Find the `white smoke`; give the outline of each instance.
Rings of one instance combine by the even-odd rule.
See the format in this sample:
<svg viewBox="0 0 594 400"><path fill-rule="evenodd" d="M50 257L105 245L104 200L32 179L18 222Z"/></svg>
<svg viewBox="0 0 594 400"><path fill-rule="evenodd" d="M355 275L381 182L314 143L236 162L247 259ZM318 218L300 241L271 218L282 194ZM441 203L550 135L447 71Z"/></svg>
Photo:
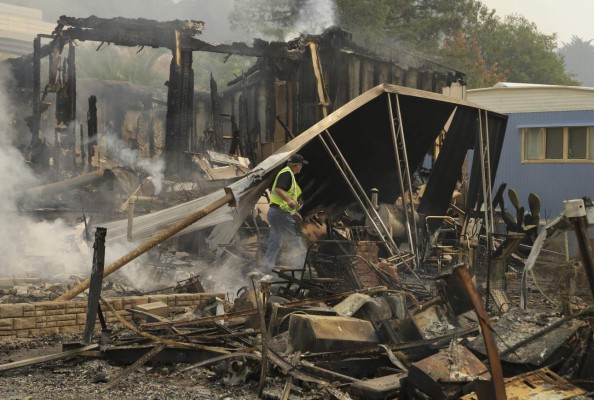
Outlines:
<svg viewBox="0 0 594 400"><path fill-rule="evenodd" d="M303 7L300 10L297 20L291 29L285 36L285 41L291 40L303 33L310 34L318 34L322 33L324 29L336 24L336 15L335 13L336 7L333 0L306 0Z"/></svg>
<svg viewBox="0 0 594 400"><path fill-rule="evenodd" d="M40 184L28 166L24 157L15 147L16 131L13 127L13 112L5 88L11 78L6 71L0 71L0 180L2 187L0 194L0 250L0 276L8 277L21 276L30 276L53 277L63 274L79 273L90 265L86 246L75 229L67 226L63 220L47 221L34 220L19 211L17 205L17 197L22 191Z"/></svg>
<svg viewBox="0 0 594 400"><path fill-rule="evenodd" d="M148 174L155 189L155 195L158 195L162 189L164 176L165 164L162 159L156 160L145 158L141 158L138 150L131 149L126 142L120 139L114 134L104 135L103 141L107 149L110 161L119 164L119 166L133 167L141 170Z"/></svg>

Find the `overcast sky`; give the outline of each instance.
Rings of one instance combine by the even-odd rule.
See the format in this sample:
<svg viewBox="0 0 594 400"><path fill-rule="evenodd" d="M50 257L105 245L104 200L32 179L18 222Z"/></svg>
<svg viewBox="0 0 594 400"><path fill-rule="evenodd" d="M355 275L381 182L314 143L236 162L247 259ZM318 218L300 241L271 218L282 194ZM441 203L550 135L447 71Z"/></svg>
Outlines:
<svg viewBox="0 0 594 400"><path fill-rule="evenodd" d="M92 14L107 18L116 16L149 18L163 20L176 18L183 19L199 19L206 22L205 40L245 39L241 34L230 30L227 16L233 6L234 0L170 0L0 0L0 1L28 7L41 8L47 21L54 22L60 14L82 17ZM558 33L558 47L570 42L573 34L586 41L594 38L594 0L480 0L491 9L496 9L498 15L502 17L513 13L520 14L537 25L539 32L546 34ZM180 3L176 8L171 3Z"/></svg>
<svg viewBox="0 0 594 400"><path fill-rule="evenodd" d="M577 36L586 41L594 39L594 0L480 0L491 9L496 9L496 14L502 17L512 13L521 14L537 25L539 32L546 34L557 33L558 39L558 46L561 47L565 43L569 43L573 35Z"/></svg>

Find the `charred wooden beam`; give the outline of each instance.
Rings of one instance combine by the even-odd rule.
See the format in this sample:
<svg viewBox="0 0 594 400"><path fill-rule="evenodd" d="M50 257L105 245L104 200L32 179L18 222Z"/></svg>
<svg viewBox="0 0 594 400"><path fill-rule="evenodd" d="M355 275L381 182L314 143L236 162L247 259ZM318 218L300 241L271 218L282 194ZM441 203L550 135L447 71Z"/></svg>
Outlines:
<svg viewBox="0 0 594 400"><path fill-rule="evenodd" d="M33 88L32 111L32 116L29 122L29 126L31 133L31 162L35 165L40 161L42 145L40 139L39 133L41 116L40 107L41 58L41 39L38 35L33 42Z"/></svg>
<svg viewBox="0 0 594 400"><path fill-rule="evenodd" d="M65 16L60 16L57 32L63 37L85 41L95 41L112 43L118 45L133 47L138 46L165 47L174 50L176 46L176 32L183 33L183 36L193 36L202 32L205 24L201 21L182 21L178 20L163 22L154 20L142 19L116 18L106 19L93 16L86 18L77 18Z"/></svg>
<svg viewBox="0 0 594 400"><path fill-rule="evenodd" d="M298 50L289 48L288 43L282 42L269 42L255 38L251 47L245 43L239 42L234 42L231 44L222 44L214 45L193 37L187 35L182 38L181 45L183 49L194 51L203 51L216 53L229 54L251 57L265 57L282 58L295 60L299 60L303 59L303 52Z"/></svg>
<svg viewBox="0 0 594 400"><path fill-rule="evenodd" d="M99 227L96 229L95 238L93 260L87 309L87 313L84 333L83 336L83 342L86 344L90 344L92 339L101 293L103 279L105 255L105 240L107 229Z"/></svg>
<svg viewBox="0 0 594 400"><path fill-rule="evenodd" d="M187 170L185 166L188 159L179 155L190 150L190 139L192 130L193 120L194 76L192 66L192 51L182 50L177 53L174 52L170 67L170 72L166 121L166 141L165 146L167 150L166 157L166 170L168 175L177 175Z"/></svg>
<svg viewBox="0 0 594 400"><path fill-rule="evenodd" d="M88 100L87 127L87 134L88 148L87 152L88 156L88 166L90 171L92 165L92 161L95 154L94 145L97 141L97 106L96 108L97 99L95 95L91 95Z"/></svg>

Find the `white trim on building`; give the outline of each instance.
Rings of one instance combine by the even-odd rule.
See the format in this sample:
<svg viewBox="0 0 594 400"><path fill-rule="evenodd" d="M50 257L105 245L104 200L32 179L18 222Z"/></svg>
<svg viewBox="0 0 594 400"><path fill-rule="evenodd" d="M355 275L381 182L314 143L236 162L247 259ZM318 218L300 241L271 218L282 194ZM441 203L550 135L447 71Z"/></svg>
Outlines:
<svg viewBox="0 0 594 400"><path fill-rule="evenodd" d="M531 84L501 82L489 88L467 90L467 99L497 112L505 114L516 113L565 111L586 110L594 110L594 88L586 87Z"/></svg>

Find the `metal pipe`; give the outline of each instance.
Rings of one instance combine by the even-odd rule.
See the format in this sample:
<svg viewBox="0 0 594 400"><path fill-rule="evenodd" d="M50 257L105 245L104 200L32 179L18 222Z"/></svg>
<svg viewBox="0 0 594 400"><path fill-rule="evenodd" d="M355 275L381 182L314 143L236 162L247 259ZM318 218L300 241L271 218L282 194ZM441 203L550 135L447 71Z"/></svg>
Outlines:
<svg viewBox="0 0 594 400"><path fill-rule="evenodd" d="M139 246L127 254L123 256L105 268L104 277L108 276L152 248L201 219L223 206L235 200L233 195L230 191L225 196L214 202L204 207L167 229L163 231L153 238ZM90 279L86 279L56 299L55 301L60 301L69 300L85 290L89 288Z"/></svg>
<svg viewBox="0 0 594 400"><path fill-rule="evenodd" d="M98 170L80 175L71 179L36 187L29 189L23 192L23 197L30 197L36 199L61 193L87 185L100 179L104 176L106 169L98 169Z"/></svg>
<svg viewBox="0 0 594 400"><path fill-rule="evenodd" d="M491 272L491 259L490 255L492 246L492 238L491 231L492 225L490 219L489 203L490 195L487 189L488 184L486 180L486 169L491 169L487 167L488 160L484 157L489 155L485 153L485 148L483 126L481 111L479 109L479 141L481 165L481 173L483 197L485 227L487 243L486 255L487 275L486 290L487 294L485 297L485 307L489 309Z"/></svg>
<svg viewBox="0 0 594 400"><path fill-rule="evenodd" d="M135 210L135 199L131 198L128 203L128 216L127 233L127 237L128 241L133 241L133 222Z"/></svg>
<svg viewBox="0 0 594 400"><path fill-rule="evenodd" d="M396 157L396 165L401 193L405 219L407 237L410 250L416 249L414 246L411 229L411 226L407 208L407 200L405 194L404 180L402 173L402 167L398 145L398 141L399 135L396 131L394 124L394 115L392 109L391 95L388 93L387 97L389 117L389 122L393 140L395 159ZM415 250L415 267L419 266ZM399 125L398 132L400 132L402 128L402 124L399 119ZM413 220L414 218L414 212L413 214ZM411 205L412 207L412 200Z"/></svg>
<svg viewBox="0 0 594 400"><path fill-rule="evenodd" d="M377 223L371 216L369 209L373 212L377 220L384 230L384 235L391 246L386 246L392 256L397 256L400 260L408 269L411 274L417 278L424 288L428 291L420 278L408 264L408 260L404 259L399 251L397 246L384 223L365 192L342 154L333 140L328 130L325 131L329 139L347 170L351 175L361 194L361 196L358 195L356 190L352 183L350 182L348 177L321 134L318 136L326 150L335 164L335 165L349 187L355 198L359 203L377 232L381 232ZM367 208L361 198L362 196L367 204Z"/></svg>
<svg viewBox="0 0 594 400"><path fill-rule="evenodd" d="M412 223L414 232L414 242L415 254L417 265L419 265L418 244L418 230L414 213L414 208L412 196L412 182L410 174L410 166L409 164L404 133L404 129L402 123L401 106L400 108L399 98L398 94L395 94L399 124L399 132L402 145L402 149L404 161L406 166L406 176L407 184L409 191Z"/></svg>
<svg viewBox="0 0 594 400"><path fill-rule="evenodd" d="M328 130L325 130L329 140L333 145L335 150L347 171L345 171L328 145L322 135L318 136L328 153L331 157L335 164L335 165L345 180L351 191L363 209L367 217L373 225L375 230L379 233L382 232L379 228L378 223L383 229L383 236L392 245L391 249L388 245L391 255L400 254L398 250L397 246L384 223L368 197L358 181L343 155L338 148L336 144L333 140ZM357 188L356 190L355 187L351 182L346 172L348 172L352 178ZM375 219L371 216L369 209L373 212ZM364 203L362 197L365 201Z"/></svg>

